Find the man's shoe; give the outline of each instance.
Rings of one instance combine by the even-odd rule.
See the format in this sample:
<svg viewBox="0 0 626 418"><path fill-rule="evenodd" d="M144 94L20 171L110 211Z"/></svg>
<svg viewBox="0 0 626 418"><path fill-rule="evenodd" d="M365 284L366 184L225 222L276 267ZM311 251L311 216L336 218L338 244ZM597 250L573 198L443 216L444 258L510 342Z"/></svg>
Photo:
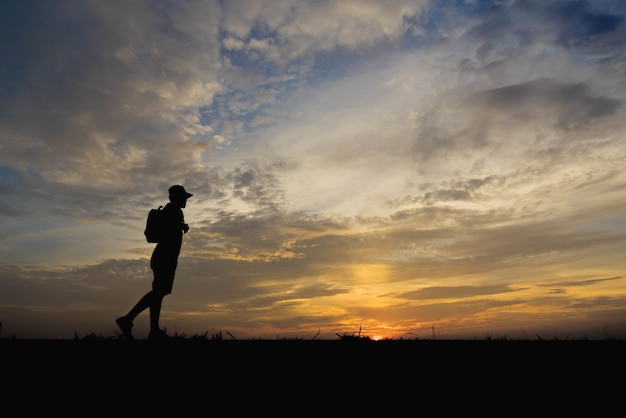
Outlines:
<svg viewBox="0 0 626 418"><path fill-rule="evenodd" d="M133 323L124 316L122 317L118 318L117 317L116 322L118 326L122 332L122 335L127 339L133 339L132 332Z"/></svg>
<svg viewBox="0 0 626 418"><path fill-rule="evenodd" d="M171 337L167 335L166 331L165 331L161 329L154 331L150 331L148 338L149 341L162 341L171 339Z"/></svg>

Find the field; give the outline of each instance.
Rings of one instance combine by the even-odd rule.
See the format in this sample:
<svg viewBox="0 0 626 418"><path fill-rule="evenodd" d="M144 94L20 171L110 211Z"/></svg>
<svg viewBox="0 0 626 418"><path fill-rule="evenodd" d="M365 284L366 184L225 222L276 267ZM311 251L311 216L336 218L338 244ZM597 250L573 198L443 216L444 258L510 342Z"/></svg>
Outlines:
<svg viewBox="0 0 626 418"><path fill-rule="evenodd" d="M34 340L0 339L0 348L4 361L5 401L27 393L50 410L64 410L86 404L99 414L112 409L118 412L162 412L171 407L177 414L211 410L232 414L269 413L276 415L322 413L331 415L389 413L436 408L442 413L470 409L512 408L521 413L532 413L538 407L545 413L592 412L596 415L622 399L626 341L508 340L396 340L374 341L366 339L310 340L218 340L198 338L177 338L157 343L144 340L128 341L117 339L84 338L72 340Z"/></svg>

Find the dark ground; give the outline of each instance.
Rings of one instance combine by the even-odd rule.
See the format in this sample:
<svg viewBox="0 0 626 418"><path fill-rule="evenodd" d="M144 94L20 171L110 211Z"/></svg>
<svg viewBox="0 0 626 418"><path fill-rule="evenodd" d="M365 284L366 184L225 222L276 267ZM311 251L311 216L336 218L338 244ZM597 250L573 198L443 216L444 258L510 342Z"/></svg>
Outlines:
<svg viewBox="0 0 626 418"><path fill-rule="evenodd" d="M268 413L275 415L354 415L402 412L413 413L431 411L447 415L455 411L503 415L569 413L598 415L623 406L626 341L396 340L383 341L359 340L206 340L176 339L164 342L109 340L24 340L0 339L0 353L3 357L4 404L26 394L39 394L26 407L42 407L41 402L56 410L88 408L103 414L110 409L130 412L195 413L202 410L209 415L242 415Z"/></svg>

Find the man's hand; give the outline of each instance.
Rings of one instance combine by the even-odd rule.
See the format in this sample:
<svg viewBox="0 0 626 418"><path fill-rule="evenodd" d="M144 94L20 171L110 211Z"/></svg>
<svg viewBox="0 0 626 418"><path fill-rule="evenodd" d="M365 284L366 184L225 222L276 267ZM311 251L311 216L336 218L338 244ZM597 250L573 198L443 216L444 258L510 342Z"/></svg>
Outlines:
<svg viewBox="0 0 626 418"><path fill-rule="evenodd" d="M184 225L182 225L184 233L187 233L189 231L189 227L188 224L184 223L182 224Z"/></svg>

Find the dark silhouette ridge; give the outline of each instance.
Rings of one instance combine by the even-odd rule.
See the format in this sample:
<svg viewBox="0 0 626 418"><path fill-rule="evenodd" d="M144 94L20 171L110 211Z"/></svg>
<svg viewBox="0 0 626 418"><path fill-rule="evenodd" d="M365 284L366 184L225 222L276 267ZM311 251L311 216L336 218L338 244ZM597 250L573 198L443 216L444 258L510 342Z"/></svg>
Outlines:
<svg viewBox="0 0 626 418"><path fill-rule="evenodd" d="M24 411L36 408L85 414L113 412L117 415L131 413L152 414L175 410L177 414L222 412L226 413L288 415L312 413L352 416L398 416L426 411L437 413L479 413L497 416L515 414L532 416L542 412L559 416L582 411L601 416L612 416L621 397L619 379L624 370L625 343L616 341L583 341L405 340L374 341L334 340L207 340L174 338L157 342L145 340L0 340L0 351L8 364L3 369L3 400ZM26 393L33 397L34 405L20 403Z"/></svg>
<svg viewBox="0 0 626 418"><path fill-rule="evenodd" d="M153 273L152 290L145 294L127 314L115 319L124 339L133 340L132 329L134 319L144 310L149 309L150 319L150 330L148 339L152 341L161 340L169 338L166 332L159 327L160 314L163 300L166 295L171 294L182 243L182 235L188 232L189 227L185 222L182 209L186 207L187 199L193 196L180 185L174 185L169 188L169 201L162 210L162 222L158 242L153 251L150 264Z"/></svg>
<svg viewBox="0 0 626 418"><path fill-rule="evenodd" d="M325 379L351 379L352 374L364 370L368 372L387 371L392 376L401 373L414 373L413 377L423 379L425 374L432 378L448 370L455 372L497 373L490 378L497 380L535 373L534 379L547 374L555 380L567 374L587 372L621 374L626 367L623 355L626 350L626 341L622 340L380 340L217 340L174 337L156 342L149 340L101 339L97 340L34 340L0 339L0 350L6 359L17 358L29 359L24 364L37 369L41 368L62 373L91 366L104 370L117 368L117 364L129 361L139 367L153 365L155 354L163 353L169 359L175 359L176 369L187 370L192 375L205 371L215 372L221 368L235 375L237 371L266 373L258 376L280 375L284 379L312 379L321 370L333 371L337 376L326 375Z"/></svg>

